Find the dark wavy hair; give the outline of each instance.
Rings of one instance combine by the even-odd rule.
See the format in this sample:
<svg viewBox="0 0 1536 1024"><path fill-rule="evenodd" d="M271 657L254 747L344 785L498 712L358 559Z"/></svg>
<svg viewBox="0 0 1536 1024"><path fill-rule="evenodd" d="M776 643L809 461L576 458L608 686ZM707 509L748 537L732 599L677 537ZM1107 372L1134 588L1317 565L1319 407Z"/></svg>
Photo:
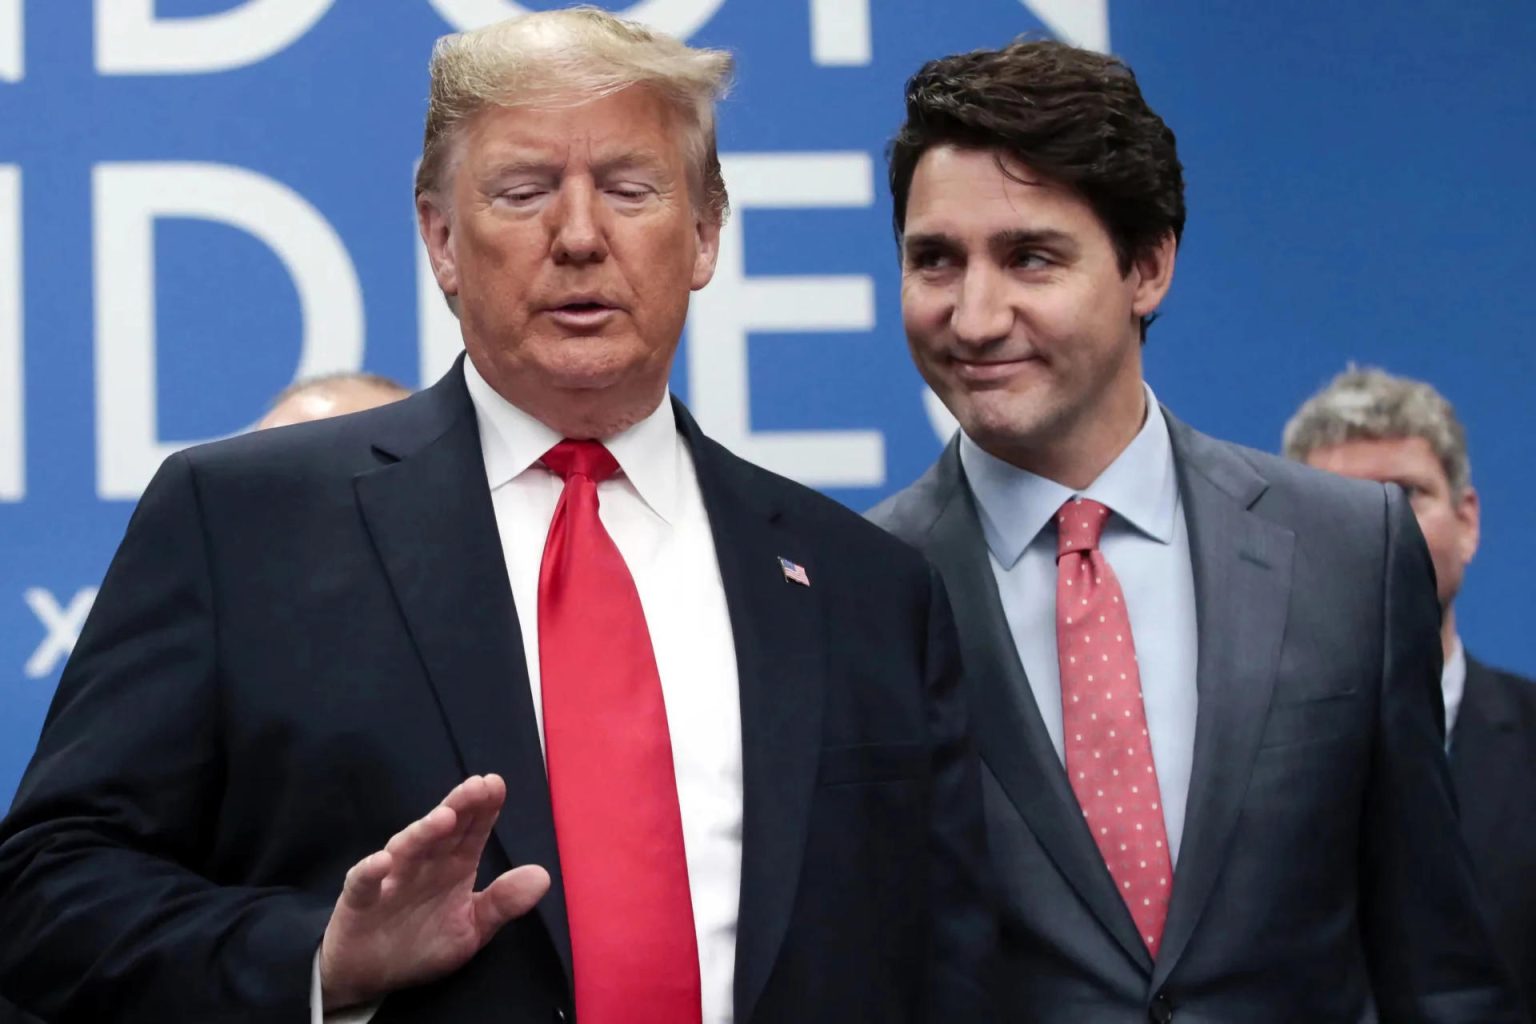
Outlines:
<svg viewBox="0 0 1536 1024"><path fill-rule="evenodd" d="M1091 205L1114 243L1122 273L1128 273L1134 258L1172 232L1176 243L1182 236L1185 219L1183 175L1173 132L1145 102L1132 70L1117 58L1055 42L1020 38L1001 50L977 50L930 61L908 80L905 97L906 119L888 150L894 229L899 244L904 232L908 196L915 167L928 148L941 145L997 151L1052 179L1074 187Z"/></svg>

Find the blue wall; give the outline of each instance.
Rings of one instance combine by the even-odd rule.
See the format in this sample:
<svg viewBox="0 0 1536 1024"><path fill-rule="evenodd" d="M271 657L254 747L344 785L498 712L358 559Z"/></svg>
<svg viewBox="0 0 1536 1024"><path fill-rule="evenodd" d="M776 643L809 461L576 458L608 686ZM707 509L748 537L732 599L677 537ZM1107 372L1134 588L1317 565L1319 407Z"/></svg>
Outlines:
<svg viewBox="0 0 1536 1024"><path fill-rule="evenodd" d="M1148 374L1160 397L1199 428L1271 450L1293 407L1351 358L1435 381L1457 404L1470 430L1474 479L1484 498L1484 542L1459 608L1469 648L1488 660L1536 673L1526 590L1536 540L1522 522L1536 498L1527 467L1536 293L1528 281L1536 202L1525 182L1536 159L1536 8L1516 0L1294 4L982 0L647 0L656 21L702 21L691 41L737 51L740 82L722 117L739 261L700 297L674 383L712 431L740 449L862 508L917 476L941 444L904 351L880 151L900 115L901 82L925 58L1036 31L1109 47L1132 62L1151 101L1180 135L1191 218L1171 298L1148 346ZM443 365L452 344L436 297L420 279L409 192L424 106L426 53L456 12L494 9L496 0L159 0L156 25L93 20L88 2L0 1L0 807L9 796L35 740L72 629L121 534L136 491L164 449L245 429L298 371L357 364L417 385ZM235 21L244 12L276 28L261 55L261 27ZM178 49L172 28L208 35Z"/></svg>

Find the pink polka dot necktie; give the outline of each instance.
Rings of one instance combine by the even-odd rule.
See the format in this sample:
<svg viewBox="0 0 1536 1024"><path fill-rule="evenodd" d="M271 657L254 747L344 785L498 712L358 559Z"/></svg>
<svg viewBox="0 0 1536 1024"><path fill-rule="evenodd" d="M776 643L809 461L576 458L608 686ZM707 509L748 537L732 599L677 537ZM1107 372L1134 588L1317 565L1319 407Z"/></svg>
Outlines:
<svg viewBox="0 0 1536 1024"><path fill-rule="evenodd" d="M1057 641L1063 712L1065 763L1069 779L1090 831L1148 949L1156 957L1169 904L1172 870L1158 782L1152 755L1130 622L1121 587L1098 546L1110 510L1099 502L1075 497L1064 504L1058 514Z"/></svg>
<svg viewBox="0 0 1536 1024"><path fill-rule="evenodd" d="M548 533L539 576L538 621L543 717L549 785L571 937L576 1015L583 1024L699 1024L701 1017L699 961L667 717L652 645L636 586L619 551L599 519L597 484L618 471L614 457L597 442L566 440L546 453L543 464L566 481Z"/></svg>

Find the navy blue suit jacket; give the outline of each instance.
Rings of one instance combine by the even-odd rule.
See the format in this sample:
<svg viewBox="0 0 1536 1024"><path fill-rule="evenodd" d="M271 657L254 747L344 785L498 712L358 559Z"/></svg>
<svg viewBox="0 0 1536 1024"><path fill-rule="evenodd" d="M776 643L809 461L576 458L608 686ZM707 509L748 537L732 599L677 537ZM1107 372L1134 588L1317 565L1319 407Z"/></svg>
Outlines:
<svg viewBox="0 0 1536 1024"><path fill-rule="evenodd" d="M521 641L486 481L474 412L457 368L433 388L392 406L330 421L240 437L171 456L143 496L72 656L0 840L0 990L56 1024L78 1021L293 1021L306 1019L312 958L347 869L473 773L501 773L510 791L481 866L481 883L516 864L545 864L555 883L535 912L508 925L467 967L439 982L389 996L375 1022L538 1022L571 1019L570 946L553 825ZM992 930L976 885L984 861L977 764L966 740L955 631L942 585L920 555L835 503L731 456L677 408L711 521L738 654L744 757L743 856L734 1002L739 1024L972 1020ZM811 587L786 582L779 556L807 567Z"/></svg>

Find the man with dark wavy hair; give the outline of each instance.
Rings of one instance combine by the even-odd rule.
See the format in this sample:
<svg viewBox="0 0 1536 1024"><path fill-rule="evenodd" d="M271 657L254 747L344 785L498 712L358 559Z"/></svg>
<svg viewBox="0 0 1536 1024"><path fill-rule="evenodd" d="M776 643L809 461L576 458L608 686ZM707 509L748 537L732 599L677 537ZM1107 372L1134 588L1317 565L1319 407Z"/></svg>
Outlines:
<svg viewBox="0 0 1536 1024"><path fill-rule="evenodd" d="M1175 135L1143 99L1132 71L1117 59L1051 42L1025 42L931 61L908 82L905 121L890 150L905 329L918 370L959 421L960 432L925 476L873 512L875 520L923 549L944 575L961 626L1004 929L1003 1000L1012 1018L1043 1022L1348 1022L1365 1020L1487 1023L1527 1019L1494 957L1475 903L1443 760L1437 603L1429 556L1401 488L1341 479L1199 434L1161 407L1142 377L1146 331L1171 284L1186 213Z"/></svg>

